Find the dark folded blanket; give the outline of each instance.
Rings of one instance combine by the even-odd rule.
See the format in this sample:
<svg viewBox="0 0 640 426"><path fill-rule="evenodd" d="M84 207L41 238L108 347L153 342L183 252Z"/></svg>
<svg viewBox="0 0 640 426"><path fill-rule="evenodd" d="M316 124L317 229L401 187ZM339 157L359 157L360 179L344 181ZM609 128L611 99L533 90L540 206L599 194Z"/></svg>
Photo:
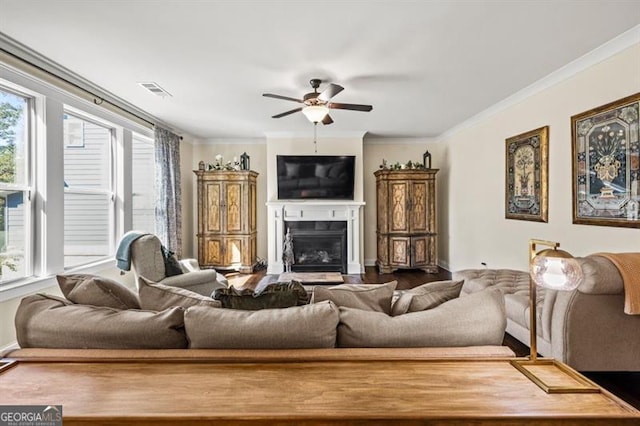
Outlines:
<svg viewBox="0 0 640 426"><path fill-rule="evenodd" d="M226 308L248 310L254 310L278 308L283 308L307 304L309 300L309 296L303 286L297 280L285 283L275 283L267 285L262 291L258 292L248 289L236 289L232 286L227 288L216 289L212 295L213 299L218 300L222 303L222 307Z"/></svg>

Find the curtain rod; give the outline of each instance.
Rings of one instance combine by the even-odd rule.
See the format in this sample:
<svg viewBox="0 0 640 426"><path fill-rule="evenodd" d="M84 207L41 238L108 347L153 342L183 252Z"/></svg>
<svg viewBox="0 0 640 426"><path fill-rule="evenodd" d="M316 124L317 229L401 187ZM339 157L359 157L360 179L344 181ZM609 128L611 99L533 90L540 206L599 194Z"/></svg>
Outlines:
<svg viewBox="0 0 640 426"><path fill-rule="evenodd" d="M139 116L109 100L102 96L97 95L83 87L44 68L20 57L0 47L0 61L20 71L26 72L30 75L64 90L110 111L125 117L148 128L154 128L156 124Z"/></svg>

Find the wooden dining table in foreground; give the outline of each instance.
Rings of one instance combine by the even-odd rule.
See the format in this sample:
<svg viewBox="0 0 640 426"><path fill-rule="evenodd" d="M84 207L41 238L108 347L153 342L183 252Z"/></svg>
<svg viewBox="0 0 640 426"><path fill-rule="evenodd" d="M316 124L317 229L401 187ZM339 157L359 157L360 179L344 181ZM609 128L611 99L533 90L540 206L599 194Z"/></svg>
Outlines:
<svg viewBox="0 0 640 426"><path fill-rule="evenodd" d="M340 360L259 362L258 356L255 361L244 359L239 362L200 360L88 360L61 361L24 360L0 371L0 396L3 405L26 404L63 405L64 425L104 424L170 425L209 423L221 424L304 425L335 424L347 425L366 424L444 425L459 424L488 425L517 425L640 424L640 412L605 390L588 394L547 394L513 367L507 359L460 360L454 359L424 360ZM551 369L545 372L546 380L561 382L571 379Z"/></svg>

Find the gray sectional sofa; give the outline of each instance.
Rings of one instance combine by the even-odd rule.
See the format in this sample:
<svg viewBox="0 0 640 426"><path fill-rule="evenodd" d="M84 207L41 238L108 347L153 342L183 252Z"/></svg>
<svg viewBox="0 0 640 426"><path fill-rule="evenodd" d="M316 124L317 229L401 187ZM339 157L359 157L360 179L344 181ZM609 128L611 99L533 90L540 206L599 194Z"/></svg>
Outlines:
<svg viewBox="0 0 640 426"><path fill-rule="evenodd" d="M182 288L163 285L140 278L138 295L114 281L95 276L78 274L57 277L65 298L41 294L29 296L22 300L15 318L17 340L21 348L82 349L269 349L455 347L501 346L506 325L504 302L501 292L493 288L463 297L458 297L462 283L450 281L431 283L406 291L395 291L396 282L377 285L343 285L330 288L316 288L309 304L276 309L247 310L223 308L219 301Z"/></svg>
<svg viewBox="0 0 640 426"><path fill-rule="evenodd" d="M537 316L538 352L544 356L551 357L564 362L580 371L640 371L640 315L629 315L624 313L624 287L622 277L614 264L603 256L592 255L577 259L583 268L584 279L576 290L567 292L538 288L537 301ZM464 280L461 295L470 295L491 288L500 290L504 295L507 320L506 332L528 345L530 340L529 317L529 277L526 272L507 269L465 269L453 273L453 280Z"/></svg>

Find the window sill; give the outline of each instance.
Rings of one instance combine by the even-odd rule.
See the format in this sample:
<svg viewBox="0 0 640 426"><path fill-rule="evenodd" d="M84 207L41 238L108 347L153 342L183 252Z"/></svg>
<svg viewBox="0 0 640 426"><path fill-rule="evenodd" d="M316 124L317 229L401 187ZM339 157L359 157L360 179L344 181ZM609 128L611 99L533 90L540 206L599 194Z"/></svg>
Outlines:
<svg viewBox="0 0 640 426"><path fill-rule="evenodd" d="M32 277L14 282L6 285L0 286L0 302L2 302L32 294L44 289L58 285L54 275L42 277ZM115 267L115 262L114 258L108 258L62 272L66 274L71 273L95 273L110 267Z"/></svg>

